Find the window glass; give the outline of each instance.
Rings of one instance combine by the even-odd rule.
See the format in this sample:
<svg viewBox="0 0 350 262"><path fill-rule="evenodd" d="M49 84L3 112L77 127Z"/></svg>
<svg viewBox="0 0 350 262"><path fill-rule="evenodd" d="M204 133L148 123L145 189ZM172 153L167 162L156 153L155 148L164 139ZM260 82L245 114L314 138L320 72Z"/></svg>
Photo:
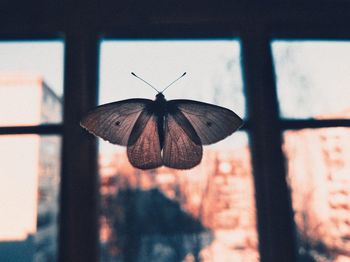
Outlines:
<svg viewBox="0 0 350 262"><path fill-rule="evenodd" d="M350 261L350 144L350 128L340 127L335 128L307 129L295 131L288 131L284 132L284 149L288 162L288 178L292 192L293 207L295 212L295 219L298 231L299 247L299 252L304 261Z"/></svg>
<svg viewBox="0 0 350 262"><path fill-rule="evenodd" d="M0 135L0 155L1 159L0 172L0 205L2 210L0 218L0 261L56 261L57 251L59 196L60 166L60 152L61 140L59 136L21 135Z"/></svg>
<svg viewBox="0 0 350 262"><path fill-rule="evenodd" d="M59 123L62 119L63 68L63 42L59 41L25 41L21 42L9 41L0 42L0 126L36 125L46 123Z"/></svg>
<svg viewBox="0 0 350 262"><path fill-rule="evenodd" d="M187 71L187 75L164 93L165 97L169 100L174 99L193 99L216 104L227 107L233 110L241 117L245 117L245 105L240 58L240 46L237 40L220 41L103 41L101 45L100 97L100 104L135 97L154 99L157 92L130 74L134 72L160 90L164 88L183 73Z"/></svg>
<svg viewBox="0 0 350 262"><path fill-rule="evenodd" d="M244 132L237 132L228 138L214 145L204 147L204 154L201 164L190 170L177 170L163 167L147 171L135 169L128 162L125 147L116 146L100 140L99 162L101 202L100 227L101 261L204 261L258 261L257 241L254 196L248 135ZM242 83L239 40L226 40L222 41L104 41L101 46L100 104L119 100L137 97L154 99L156 92L129 74L133 71L160 90L186 71L187 75L164 93L168 100L179 98L205 101L227 107L244 116L244 95L242 91Z"/></svg>
<svg viewBox="0 0 350 262"><path fill-rule="evenodd" d="M350 113L350 94L349 90L350 80L350 42L344 41L272 41L272 47L277 83L277 91L281 116L287 118L312 118L316 119L331 118L348 118Z"/></svg>

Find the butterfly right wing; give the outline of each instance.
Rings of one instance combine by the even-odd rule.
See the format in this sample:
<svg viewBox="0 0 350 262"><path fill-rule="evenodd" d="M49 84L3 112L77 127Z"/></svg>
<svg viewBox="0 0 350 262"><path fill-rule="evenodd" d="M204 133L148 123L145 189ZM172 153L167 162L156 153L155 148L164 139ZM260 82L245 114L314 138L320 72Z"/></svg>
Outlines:
<svg viewBox="0 0 350 262"><path fill-rule="evenodd" d="M143 110L136 122L132 130L130 137L128 141L127 151L127 155L130 162L134 167L141 169L150 169L159 167L163 165L163 162L161 156L161 149L159 136L157 124L157 116L151 111L147 110Z"/></svg>
<svg viewBox="0 0 350 262"><path fill-rule="evenodd" d="M201 162L203 150L200 139L191 124L185 116L174 107L167 115L165 119L164 141L163 154L163 162L165 166L178 169L189 169L197 165Z"/></svg>
<svg viewBox="0 0 350 262"><path fill-rule="evenodd" d="M189 121L192 125L199 137L203 145L211 144L219 141L225 138L230 135L240 127L242 126L243 122L241 118L232 111L226 108L210 104L197 101L189 100L171 100L167 103L172 107L177 107Z"/></svg>
<svg viewBox="0 0 350 262"><path fill-rule="evenodd" d="M144 109L154 101L147 99L129 99L99 106L90 112L81 120L80 125L91 133L111 143L126 146L133 127Z"/></svg>

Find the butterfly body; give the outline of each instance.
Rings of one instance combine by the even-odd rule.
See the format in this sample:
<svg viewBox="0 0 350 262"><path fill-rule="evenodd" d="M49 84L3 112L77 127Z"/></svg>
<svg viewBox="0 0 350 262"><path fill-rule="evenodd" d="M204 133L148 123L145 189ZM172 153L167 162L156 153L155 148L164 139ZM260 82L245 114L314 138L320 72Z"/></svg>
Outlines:
<svg viewBox="0 0 350 262"><path fill-rule="evenodd" d="M232 111L228 109L214 105L191 100L166 100L163 93L159 92L154 101L147 99L129 99L99 106L87 114L82 120L80 124L90 132L112 143L127 146L127 153L130 163L135 167L141 169L150 169L159 167L163 165L173 168L180 169L189 169L199 164L202 158L203 149L202 145L212 144L223 139L238 129L243 123L241 119Z"/></svg>
<svg viewBox="0 0 350 262"><path fill-rule="evenodd" d="M161 149L163 149L164 143L164 131L165 125L164 127L165 122L165 118L167 114L168 110L167 106L167 102L163 94L159 93L156 97L155 101L151 104L151 108L150 113L154 113L156 115L157 127L160 145Z"/></svg>

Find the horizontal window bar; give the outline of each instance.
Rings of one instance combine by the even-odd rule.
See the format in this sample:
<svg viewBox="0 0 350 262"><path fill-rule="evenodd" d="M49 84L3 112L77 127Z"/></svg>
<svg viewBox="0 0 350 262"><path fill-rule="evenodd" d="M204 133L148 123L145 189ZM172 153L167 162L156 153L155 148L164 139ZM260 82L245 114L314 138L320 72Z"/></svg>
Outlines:
<svg viewBox="0 0 350 262"><path fill-rule="evenodd" d="M48 124L48 125L28 126L20 126L4 127L0 127L0 135L13 134L61 134L63 129L63 125L61 124Z"/></svg>
<svg viewBox="0 0 350 262"><path fill-rule="evenodd" d="M283 129L289 129L293 130L294 129L313 128L334 127L350 127L350 119L337 119L317 120L310 119L304 120L296 120L292 119L294 120L281 120L280 124L280 128Z"/></svg>
<svg viewBox="0 0 350 262"><path fill-rule="evenodd" d="M3 41L62 41L65 37L65 32L57 26L53 26L50 24L51 25L47 25L43 28L32 27L26 28L21 27L21 28L16 27L11 30L8 28L1 30L0 31L0 40Z"/></svg>
<svg viewBox="0 0 350 262"><path fill-rule="evenodd" d="M350 127L350 119L341 119L319 120L311 120L281 120L279 125L280 129L289 129L291 130L307 128L337 127ZM0 135L9 134L62 134L63 124L49 124L51 125L27 126L2 127L0 127ZM251 121L246 120L240 130L249 130L253 127Z"/></svg>

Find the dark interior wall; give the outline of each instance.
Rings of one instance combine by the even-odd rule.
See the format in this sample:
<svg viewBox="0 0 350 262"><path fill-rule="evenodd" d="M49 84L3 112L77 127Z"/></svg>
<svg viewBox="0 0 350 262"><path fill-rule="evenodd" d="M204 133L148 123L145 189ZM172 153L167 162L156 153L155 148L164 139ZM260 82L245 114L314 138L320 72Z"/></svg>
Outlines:
<svg viewBox="0 0 350 262"><path fill-rule="evenodd" d="M58 31L64 31L67 26L67 17L73 14L72 18L85 24L96 24L98 29L105 32L112 31L116 28L125 27L132 31L136 31L155 26L185 26L189 27L202 24L212 25L217 24L230 24L236 29L242 28L246 24L259 22L276 28L286 26L287 31L293 27L299 31L306 29L294 27L298 24L311 25L321 24L326 25L340 25L347 22L350 8L350 2L346 0L331 1L327 0L296 1L286 0L282 1L270 0L265 1L251 0L240 0L230 1L224 0L216 1L202 0L179 1L173 0L159 1L155 0L145 1L129 0L125 1L115 0L100 0L82 1L54 0L50 1L38 0L33 1L13 0L3 0L0 4L0 14L1 28L2 32L27 31L35 30L39 32L51 31L54 27Z"/></svg>

